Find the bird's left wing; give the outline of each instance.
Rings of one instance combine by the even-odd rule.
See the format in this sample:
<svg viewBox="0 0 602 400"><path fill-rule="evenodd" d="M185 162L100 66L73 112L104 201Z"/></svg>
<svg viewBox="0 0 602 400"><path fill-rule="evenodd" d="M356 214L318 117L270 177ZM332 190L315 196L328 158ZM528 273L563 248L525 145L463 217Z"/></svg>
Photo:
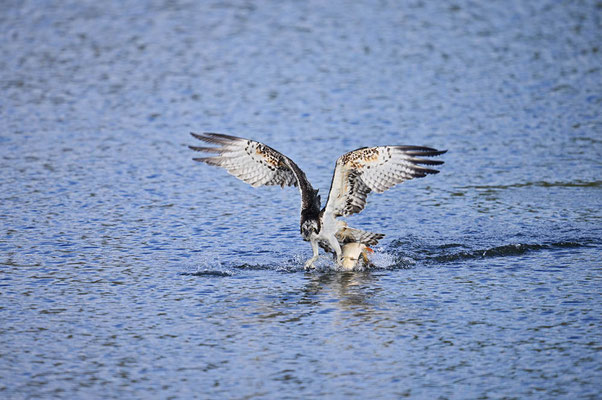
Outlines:
<svg viewBox="0 0 602 400"><path fill-rule="evenodd" d="M256 141L223 134L211 133L198 134L190 133L193 137L210 144L218 145L220 147L209 147L189 146L190 149L201 152L213 153L213 156L196 158L193 160L221 167L225 169L231 174L255 187L266 185L293 186L298 186L301 179L301 187L306 181L305 176L291 160L279 152L266 145Z"/></svg>
<svg viewBox="0 0 602 400"><path fill-rule="evenodd" d="M381 193L395 185L410 179L424 177L429 174L434 174L440 171L422 166L424 165L431 166L443 164L443 161L421 158L441 155L446 152L427 147L415 146L378 146L380 147L361 148L345 154L337 160L325 211L335 217L346 216L362 211L366 203L367 195L372 191Z"/></svg>

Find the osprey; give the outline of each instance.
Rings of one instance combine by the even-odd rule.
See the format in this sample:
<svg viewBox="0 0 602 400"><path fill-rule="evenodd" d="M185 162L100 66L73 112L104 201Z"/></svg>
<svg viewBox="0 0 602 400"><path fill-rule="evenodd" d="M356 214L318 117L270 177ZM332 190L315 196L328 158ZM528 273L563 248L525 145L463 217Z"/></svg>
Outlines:
<svg viewBox="0 0 602 400"><path fill-rule="evenodd" d="M362 211L366 204L367 195L372 191L381 193L397 184L413 178L420 178L440 171L422 166L442 165L444 161L420 158L438 156L446 152L423 146L391 146L363 147L343 155L337 159L326 205L322 208L318 190L314 190L303 171L289 158L265 144L253 140L216 133L206 133L202 134L190 133L193 137L217 147L188 146L192 150L214 154L208 157L193 158L197 161L224 168L231 174L255 187L266 185L297 186L300 190L301 202L300 232L304 240L311 243L313 256L305 262L304 269L314 268L313 263L317 260L320 246L324 251L333 253L337 264L347 269L353 268L360 254L364 254L368 246L377 244L384 234L374 233L348 227L346 223L335 218L348 216Z"/></svg>

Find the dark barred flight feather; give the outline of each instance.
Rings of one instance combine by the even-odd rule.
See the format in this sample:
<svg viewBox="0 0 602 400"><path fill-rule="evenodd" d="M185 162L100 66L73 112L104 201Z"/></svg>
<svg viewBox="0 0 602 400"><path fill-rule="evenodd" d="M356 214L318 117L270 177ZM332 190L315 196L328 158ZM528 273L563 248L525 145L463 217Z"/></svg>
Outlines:
<svg viewBox="0 0 602 400"><path fill-rule="evenodd" d="M422 165L432 166L443 164L443 161L427 159L416 157L431 157L440 155L446 152L423 146L381 146L372 148L364 147L345 154L337 160L326 207L326 211L332 213L336 216L347 216L362 211L366 203L367 195L373 190L379 194L395 185L410 179L424 177L429 174L437 174L438 170L421 166Z"/></svg>
<svg viewBox="0 0 602 400"><path fill-rule="evenodd" d="M199 134L191 133L192 136L202 141L218 145L222 147L209 147L189 146L190 149L201 152L217 154L209 157L194 158L195 161L203 162L211 165L223 167L231 174L255 187L264 185L297 186L298 180L294 172L288 164L288 158L271 148L258 142L227 135L212 133Z"/></svg>
<svg viewBox="0 0 602 400"><path fill-rule="evenodd" d="M302 220L316 217L320 211L319 197L307 179L304 172L289 158L276 150L262 143L256 141L223 134L213 133L196 134L191 132L192 136L204 142L221 146L222 147L210 147L188 146L192 150L209 153L218 154L208 157L194 158L193 160L224 168L232 175L255 187L272 185L285 186L298 186L301 192L302 200Z"/></svg>

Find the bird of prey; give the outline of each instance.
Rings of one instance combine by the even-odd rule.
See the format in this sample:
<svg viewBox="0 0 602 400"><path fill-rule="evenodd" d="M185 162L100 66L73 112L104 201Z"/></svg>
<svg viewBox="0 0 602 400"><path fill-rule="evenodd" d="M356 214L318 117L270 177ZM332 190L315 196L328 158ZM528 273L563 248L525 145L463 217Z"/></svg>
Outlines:
<svg viewBox="0 0 602 400"><path fill-rule="evenodd" d="M322 209L318 190L314 190L303 171L288 157L268 146L257 141L218 133L206 133L202 134L190 133L193 137L214 146L209 147L189 146L192 150L208 153L206 157L194 158L194 160L226 169L232 175L255 187L267 185L296 186L300 189L301 201L300 232L304 240L311 243L313 256L305 262L304 269L314 268L319 252L319 247L333 254L338 265L343 266L343 249L346 244L356 243L362 246L351 246L355 261L360 250L377 243L385 235L351 228L343 221L336 219L358 213L364 209L368 194L372 191L381 193L399 183L439 172L429 167L443 164L443 161L423 158L437 156L446 152L423 146L396 145L392 146L363 147L340 156L336 162L330 190L326 204Z"/></svg>

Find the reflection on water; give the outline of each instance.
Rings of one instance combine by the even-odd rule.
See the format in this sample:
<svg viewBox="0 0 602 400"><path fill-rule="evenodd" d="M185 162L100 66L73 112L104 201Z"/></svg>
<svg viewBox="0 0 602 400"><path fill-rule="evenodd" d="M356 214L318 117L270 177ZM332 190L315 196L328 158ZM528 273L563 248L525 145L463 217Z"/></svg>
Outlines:
<svg viewBox="0 0 602 400"><path fill-rule="evenodd" d="M600 289L602 132L599 5L594 2L507 1L403 2L236 2L128 1L52 3L8 0L0 12L0 89L0 398L9 398L562 398L599 398L600 389ZM448 149L440 175L405 183L383 194L371 194L366 209L348 220L352 226L387 234L373 257L377 269L355 273L337 272L329 256L320 259L318 271L302 271L311 249L299 237L299 196L297 188L252 188L220 171L196 165L191 159L188 132L205 130L236 134L265 142L293 158L325 197L336 157L357 147L388 144L416 144Z"/></svg>
<svg viewBox="0 0 602 400"><path fill-rule="evenodd" d="M335 273L309 274L309 280L303 292L312 297L316 296L323 293L330 297L337 299L337 306L344 310L360 310L365 311L372 304L370 299L378 294L377 278L372 272L339 272Z"/></svg>

